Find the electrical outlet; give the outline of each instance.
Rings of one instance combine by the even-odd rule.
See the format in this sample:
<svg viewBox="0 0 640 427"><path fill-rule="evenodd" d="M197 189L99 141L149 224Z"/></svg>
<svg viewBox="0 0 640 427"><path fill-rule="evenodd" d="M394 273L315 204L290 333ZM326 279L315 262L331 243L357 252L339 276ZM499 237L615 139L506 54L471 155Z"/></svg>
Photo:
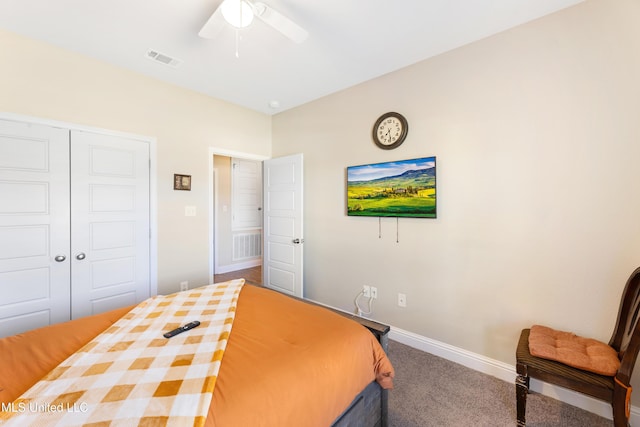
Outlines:
<svg viewBox="0 0 640 427"><path fill-rule="evenodd" d="M367 285L364 285L363 288L363 293L364 297L368 298L371 297L371 287Z"/></svg>
<svg viewBox="0 0 640 427"><path fill-rule="evenodd" d="M402 293L398 293L398 306L402 307L406 307L406 295Z"/></svg>
<svg viewBox="0 0 640 427"><path fill-rule="evenodd" d="M377 292L377 288L372 286L371 289L371 298L376 299L377 299L378 294Z"/></svg>
<svg viewBox="0 0 640 427"><path fill-rule="evenodd" d="M180 282L180 291L184 291L188 290L188 281L184 281Z"/></svg>

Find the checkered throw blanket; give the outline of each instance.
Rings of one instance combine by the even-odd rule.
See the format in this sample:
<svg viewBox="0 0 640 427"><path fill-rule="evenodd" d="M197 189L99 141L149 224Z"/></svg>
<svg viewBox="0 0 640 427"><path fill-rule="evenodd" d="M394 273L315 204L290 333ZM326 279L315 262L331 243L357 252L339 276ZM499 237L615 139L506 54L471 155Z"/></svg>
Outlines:
<svg viewBox="0 0 640 427"><path fill-rule="evenodd" d="M105 426L201 426L205 423L222 357L232 326L238 297L245 280L240 279L164 296L153 297L141 303L116 323L67 359L13 403L7 419L0 422L2 426ZM168 339L162 334L196 320L202 322L199 326Z"/></svg>

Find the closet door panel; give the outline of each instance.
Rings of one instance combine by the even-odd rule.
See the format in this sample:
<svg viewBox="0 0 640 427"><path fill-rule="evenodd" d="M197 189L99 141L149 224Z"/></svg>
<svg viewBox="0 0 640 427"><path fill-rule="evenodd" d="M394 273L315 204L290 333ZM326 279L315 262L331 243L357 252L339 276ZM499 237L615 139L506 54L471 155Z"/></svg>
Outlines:
<svg viewBox="0 0 640 427"><path fill-rule="evenodd" d="M72 319L136 303L148 298L150 294L149 271L150 243L149 204L149 143L139 140L80 131L72 131L71 137L72 245Z"/></svg>
<svg viewBox="0 0 640 427"><path fill-rule="evenodd" d="M0 337L11 335L50 324L69 320L70 316L69 203L69 131L64 129L4 120L0 120Z"/></svg>

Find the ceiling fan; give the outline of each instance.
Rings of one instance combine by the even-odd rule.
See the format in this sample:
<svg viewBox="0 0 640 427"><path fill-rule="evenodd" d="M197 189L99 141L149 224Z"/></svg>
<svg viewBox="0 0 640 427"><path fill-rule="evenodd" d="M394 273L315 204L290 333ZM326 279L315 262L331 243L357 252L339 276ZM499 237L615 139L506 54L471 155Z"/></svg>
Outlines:
<svg viewBox="0 0 640 427"><path fill-rule="evenodd" d="M201 38L211 39L216 37L226 24L230 24L237 29L249 26L252 22L254 17L258 17L262 21L296 43L301 43L308 37L308 32L297 24L279 12L262 2L250 0L224 0L213 13L201 29L198 34Z"/></svg>

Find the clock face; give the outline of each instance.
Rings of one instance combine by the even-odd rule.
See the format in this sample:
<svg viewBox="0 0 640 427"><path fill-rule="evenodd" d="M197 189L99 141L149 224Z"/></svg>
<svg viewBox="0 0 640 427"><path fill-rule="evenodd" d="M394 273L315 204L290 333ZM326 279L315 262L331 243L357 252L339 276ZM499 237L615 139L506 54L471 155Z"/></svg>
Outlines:
<svg viewBox="0 0 640 427"><path fill-rule="evenodd" d="M397 113L386 113L379 118L376 122L373 129L373 137L374 141L380 148L387 149L395 148L403 142L407 135L408 127L406 119L401 115Z"/></svg>
<svg viewBox="0 0 640 427"><path fill-rule="evenodd" d="M402 124L398 118L393 117L389 117L381 123L378 127L377 135L378 139L381 143L386 145L390 145L394 143L398 140L402 133L403 128Z"/></svg>

